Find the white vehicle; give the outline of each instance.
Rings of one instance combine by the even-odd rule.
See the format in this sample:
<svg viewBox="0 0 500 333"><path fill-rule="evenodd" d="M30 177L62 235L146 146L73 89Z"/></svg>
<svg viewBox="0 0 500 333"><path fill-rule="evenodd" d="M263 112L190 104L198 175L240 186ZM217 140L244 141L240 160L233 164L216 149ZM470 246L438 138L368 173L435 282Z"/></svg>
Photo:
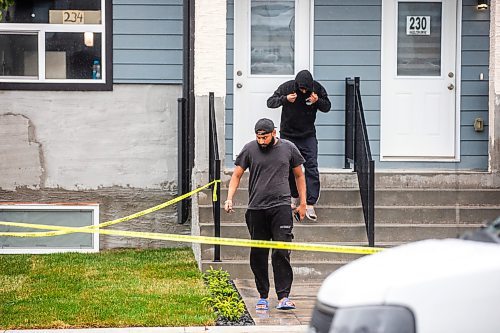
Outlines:
<svg viewBox="0 0 500 333"><path fill-rule="evenodd" d="M358 259L332 273L323 283L318 293L316 304L309 329L309 333L447 333L500 333L500 320L498 316L500 309L500 244L489 243L458 239L446 239L444 240L426 240L400 246Z"/></svg>

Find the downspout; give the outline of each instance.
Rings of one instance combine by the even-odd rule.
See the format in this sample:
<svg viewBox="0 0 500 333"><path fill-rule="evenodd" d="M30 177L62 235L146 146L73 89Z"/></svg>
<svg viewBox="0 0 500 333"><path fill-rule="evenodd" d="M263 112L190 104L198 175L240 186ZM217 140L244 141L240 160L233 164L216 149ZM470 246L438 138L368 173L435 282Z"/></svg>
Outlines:
<svg viewBox="0 0 500 333"><path fill-rule="evenodd" d="M183 0L189 4L189 32L188 30L189 47L187 51L189 60L188 63L186 76L189 76L186 95L185 95L188 100L189 126L189 181L190 179L189 188L191 190L191 174L194 166L195 150L195 106L194 83L194 59L195 37L195 0Z"/></svg>
<svg viewBox="0 0 500 333"><path fill-rule="evenodd" d="M192 183L191 174L194 164L194 148L195 144L194 137L195 106L194 89L194 19L195 11L194 0L183 0L183 86L182 99L179 104L184 104L179 113L178 128L179 151L178 152L178 191L179 195L190 192ZM178 213L178 223L183 224L189 219L191 208L191 198L180 201Z"/></svg>

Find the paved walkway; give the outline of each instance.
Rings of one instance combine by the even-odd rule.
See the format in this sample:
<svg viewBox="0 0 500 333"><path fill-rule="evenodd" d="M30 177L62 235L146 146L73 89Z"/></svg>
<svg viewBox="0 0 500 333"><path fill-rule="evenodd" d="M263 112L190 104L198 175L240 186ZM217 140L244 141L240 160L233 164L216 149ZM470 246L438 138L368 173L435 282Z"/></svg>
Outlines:
<svg viewBox="0 0 500 333"><path fill-rule="evenodd" d="M259 296L253 280L236 279L234 282L244 301L246 306L257 326L272 325L276 328L280 326L291 326L298 325L307 326L310 321L318 290L323 280L311 280L304 282L294 282L292 288L290 299L294 301L297 308L294 310L278 310L275 308L278 302L274 290L274 286L271 286L270 301L270 310L265 313L260 314L256 313L255 306Z"/></svg>

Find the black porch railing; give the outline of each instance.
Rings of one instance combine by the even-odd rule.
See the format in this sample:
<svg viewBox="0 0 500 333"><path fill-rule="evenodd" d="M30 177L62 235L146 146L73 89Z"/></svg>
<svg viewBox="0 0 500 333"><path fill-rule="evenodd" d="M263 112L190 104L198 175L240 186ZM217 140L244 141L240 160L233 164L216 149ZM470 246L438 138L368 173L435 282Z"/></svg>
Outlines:
<svg viewBox="0 0 500 333"><path fill-rule="evenodd" d="M186 98L178 98L178 174L178 196L190 192L191 185L189 153L190 136L189 133L189 116L187 108L187 102ZM183 224L188 221L191 204L191 197L182 200L177 204L178 210L178 223Z"/></svg>
<svg viewBox="0 0 500 333"><path fill-rule="evenodd" d="M221 172L221 163L219 153L217 131L214 102L214 93L210 91L209 96L209 182L220 180ZM212 207L214 223L214 237L220 237L221 226L220 223L220 183L215 182L212 186L212 191L214 185L216 188L216 200L212 200ZM214 262L220 262L220 245L214 245Z"/></svg>
<svg viewBox="0 0 500 333"><path fill-rule="evenodd" d="M374 213L375 199L374 195L375 189L375 164L372 158L360 91L360 78L355 76L354 80L351 78L345 78L345 87L346 91L345 96L345 167L349 168L352 162L354 170L357 173L363 212L369 247L375 245L375 224Z"/></svg>

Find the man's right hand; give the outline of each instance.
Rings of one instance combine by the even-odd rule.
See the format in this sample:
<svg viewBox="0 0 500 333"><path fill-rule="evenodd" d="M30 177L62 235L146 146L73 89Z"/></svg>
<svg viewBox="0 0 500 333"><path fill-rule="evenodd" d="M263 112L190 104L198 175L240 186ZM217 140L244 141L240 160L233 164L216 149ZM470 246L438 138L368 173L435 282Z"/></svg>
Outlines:
<svg viewBox="0 0 500 333"><path fill-rule="evenodd" d="M301 204L295 209L294 213L295 212L299 215L300 221L304 220L306 213L306 204Z"/></svg>
<svg viewBox="0 0 500 333"><path fill-rule="evenodd" d="M290 103L294 103L297 97L297 95L294 91L293 93L287 95L287 99Z"/></svg>
<svg viewBox="0 0 500 333"><path fill-rule="evenodd" d="M231 199L230 201L229 199L224 202L224 210L228 213L234 212L233 208L233 204Z"/></svg>

